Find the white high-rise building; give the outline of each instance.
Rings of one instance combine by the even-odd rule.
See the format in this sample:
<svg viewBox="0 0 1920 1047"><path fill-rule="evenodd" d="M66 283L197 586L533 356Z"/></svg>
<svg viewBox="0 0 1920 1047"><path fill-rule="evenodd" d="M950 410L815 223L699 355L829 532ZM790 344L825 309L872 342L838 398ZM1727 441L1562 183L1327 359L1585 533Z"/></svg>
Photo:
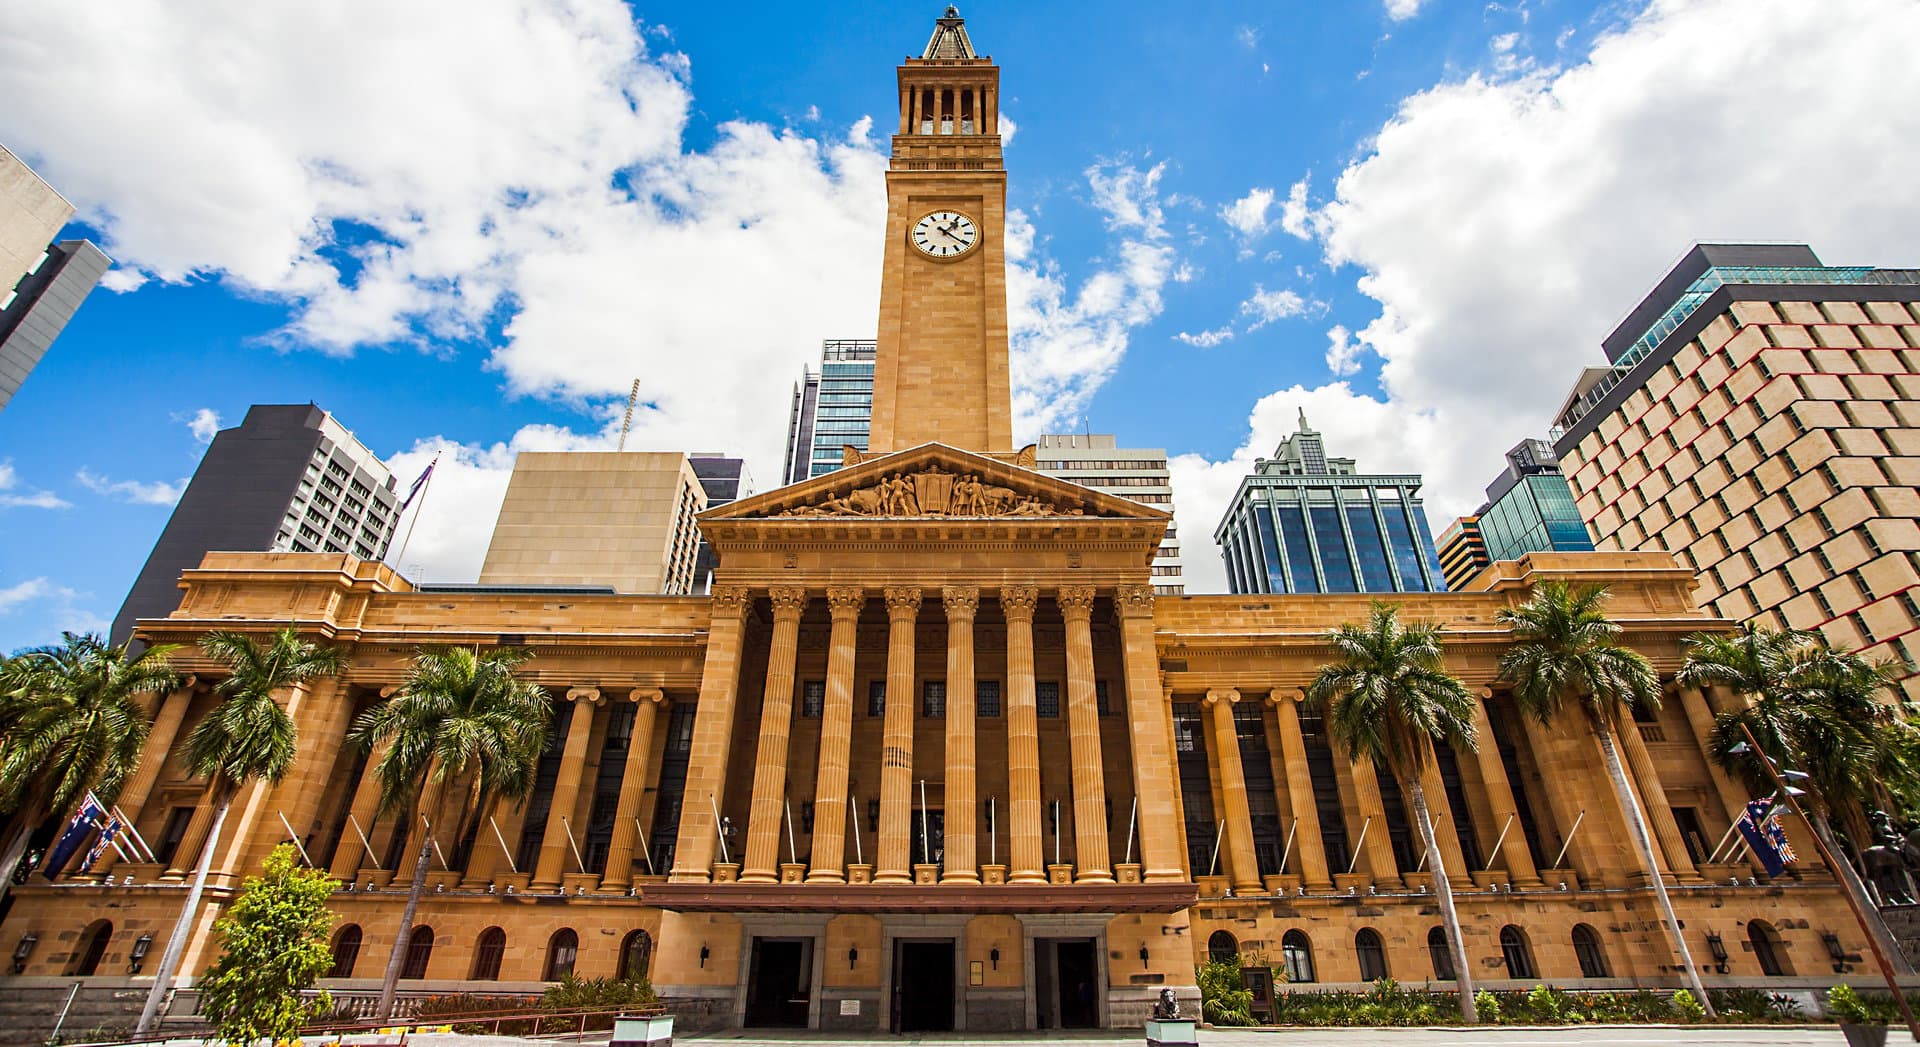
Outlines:
<svg viewBox="0 0 1920 1047"><path fill-rule="evenodd" d="M1113 434L1048 434L1038 437L1038 471L1097 490L1172 511L1172 492L1165 449L1119 448ZM1184 595L1181 551L1175 524L1170 524L1152 566L1154 591L1161 595Z"/></svg>

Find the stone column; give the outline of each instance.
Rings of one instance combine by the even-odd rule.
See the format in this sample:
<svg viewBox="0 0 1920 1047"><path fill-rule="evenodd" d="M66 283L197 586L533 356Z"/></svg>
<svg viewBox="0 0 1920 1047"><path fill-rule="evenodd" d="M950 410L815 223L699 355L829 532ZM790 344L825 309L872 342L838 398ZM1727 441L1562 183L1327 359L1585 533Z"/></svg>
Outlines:
<svg viewBox="0 0 1920 1047"><path fill-rule="evenodd" d="M1040 788L1036 690L1033 661L1033 619L1039 591L1034 585L1002 586L998 598L1007 623L1007 683L1006 706L1008 746L1010 883L1044 883L1043 803Z"/></svg>
<svg viewBox="0 0 1920 1047"><path fill-rule="evenodd" d="M204 789L195 811L163 877L168 880L182 880L194 870L201 850L207 844L213 816L215 799L213 786L209 785Z"/></svg>
<svg viewBox="0 0 1920 1047"><path fill-rule="evenodd" d="M740 586L716 585L711 590L711 614L687 778L670 879L674 882L707 882L717 850L718 830L713 812L723 803L735 718L745 617L751 606L748 591Z"/></svg>
<svg viewBox="0 0 1920 1047"><path fill-rule="evenodd" d="M911 883L911 814L914 722L915 635L922 594L916 586L887 587L884 593L889 615L889 640L881 779L881 816L877 842L876 883Z"/></svg>
<svg viewBox="0 0 1920 1047"><path fill-rule="evenodd" d="M1218 763L1226 826L1229 874L1236 891L1257 892L1263 887L1254 850L1248 796L1233 709L1241 697L1236 689L1215 689L1207 691L1203 704L1210 709L1212 741Z"/></svg>
<svg viewBox="0 0 1920 1047"><path fill-rule="evenodd" d="M350 801L348 822L343 826L340 840L335 847L329 875L338 880L350 882L369 857L369 846L362 839L362 833L371 838L372 824L380 809L381 791L378 769L389 748L388 742L383 740L371 751Z"/></svg>
<svg viewBox="0 0 1920 1047"><path fill-rule="evenodd" d="M532 881L534 887L558 887L577 844L577 837L570 840L569 825L579 797L588 747L594 733L595 710L602 700L601 691L592 687L576 687L567 692L566 699L574 703Z"/></svg>
<svg viewBox="0 0 1920 1047"><path fill-rule="evenodd" d="M1497 839L1503 827L1507 830L1504 840L1499 842L1499 857L1511 883L1523 887L1538 887L1541 882L1518 813L1518 809L1486 708L1492 692L1483 689L1474 707L1475 729L1478 742L1476 757L1488 804L1496 823L1488 829Z"/></svg>
<svg viewBox="0 0 1920 1047"><path fill-rule="evenodd" d="M1371 759L1364 758L1351 761L1351 772L1357 806L1363 817L1371 817L1371 824L1364 841L1369 869L1376 886L1396 886L1400 884L1397 860L1394 854L1383 801L1379 789L1375 767Z"/></svg>
<svg viewBox="0 0 1920 1047"><path fill-rule="evenodd" d="M262 791L250 838L243 839L235 833L228 854L234 869L252 871L272 848L289 839L289 829L299 836L302 847L320 815L320 804L351 725L354 705L350 691L338 675L318 678L289 693L287 708L297 725L299 742L293 764L281 782Z"/></svg>
<svg viewBox="0 0 1920 1047"><path fill-rule="evenodd" d="M1309 766L1298 716L1299 692L1276 689L1269 694L1268 703L1275 708L1282 745L1289 803L1294 822L1293 847L1297 869L1305 886L1315 890L1331 889L1331 883Z"/></svg>
<svg viewBox="0 0 1920 1047"><path fill-rule="evenodd" d="M122 787L115 804L130 819L138 820L147 801L165 766L166 760L195 692L195 677L188 676L180 689L173 691L159 701L137 769Z"/></svg>
<svg viewBox="0 0 1920 1047"><path fill-rule="evenodd" d="M1150 584L1120 585L1113 596L1122 638L1129 736L1135 792L1139 804L1136 825L1145 882L1178 882L1184 879L1183 814L1180 803L1177 772L1171 742L1172 732L1169 697L1161 688L1153 615L1154 595Z"/></svg>
<svg viewBox="0 0 1920 1047"><path fill-rule="evenodd" d="M844 857L846 834L854 668L859 617L866 601L866 592L858 586L832 586L827 591L831 627L817 769L810 869L807 882L845 882Z"/></svg>
<svg viewBox="0 0 1920 1047"><path fill-rule="evenodd" d="M774 621L759 730L746 851L740 881L744 883L773 883L778 881L779 847L786 802L787 774L799 622L808 600L804 588L779 586L770 591Z"/></svg>
<svg viewBox="0 0 1920 1047"><path fill-rule="evenodd" d="M658 709L665 704L664 693L657 689L643 690L636 689L627 697L636 707L623 769L621 786L610 844L601 887L603 891L629 890L632 882L632 863L636 837L639 831L637 820L648 777L651 741ZM490 833L491 829L482 826L481 834ZM475 848L480 847L477 835Z"/></svg>
<svg viewBox="0 0 1920 1047"><path fill-rule="evenodd" d="M1710 741L1715 724L1715 718L1701 692L1695 688L1678 688L1679 697L1696 745L1725 810L1725 822L1730 824L1744 813L1748 797L1713 759L1710 752ZM1707 846L1711 846L1716 840L1710 839ZM1717 828L1719 819L1711 822Z"/></svg>
<svg viewBox="0 0 1920 1047"><path fill-rule="evenodd" d="M976 587L948 585L941 592L948 623L948 639L945 758L944 819L945 846L942 882L977 883L976 733L973 632L980 594Z"/></svg>
<svg viewBox="0 0 1920 1047"><path fill-rule="evenodd" d="M1664 855L1666 869L1682 882L1698 882L1700 877L1682 836L1637 723L1629 717L1622 725L1619 734L1626 763L1650 828L1659 845L1655 853Z"/></svg>
<svg viewBox="0 0 1920 1047"><path fill-rule="evenodd" d="M1420 782L1435 829L1435 835L1440 854L1438 860L1444 863L1444 869L1458 881L1474 870L1469 869L1459 839L1459 829L1454 819L1460 816L1453 811L1433 746L1428 744L1428 755L1420 776ZM1414 827L1416 850L1424 855L1426 842L1417 823ZM1423 868L1428 872L1433 872L1434 857L1427 856Z"/></svg>
<svg viewBox="0 0 1920 1047"><path fill-rule="evenodd" d="M1106 823L1103 759L1096 699L1090 620L1096 590L1091 586L1063 586L1056 595L1066 624L1067 692L1078 884L1112 882Z"/></svg>

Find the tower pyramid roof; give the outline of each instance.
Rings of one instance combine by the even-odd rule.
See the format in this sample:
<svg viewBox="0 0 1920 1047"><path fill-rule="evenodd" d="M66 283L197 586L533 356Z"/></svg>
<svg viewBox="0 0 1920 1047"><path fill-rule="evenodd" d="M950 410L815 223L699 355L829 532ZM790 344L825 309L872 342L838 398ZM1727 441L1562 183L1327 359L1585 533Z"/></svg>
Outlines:
<svg viewBox="0 0 1920 1047"><path fill-rule="evenodd" d="M964 21L959 15L957 7L950 5L946 8L945 15L937 20L935 28L921 58L926 59L973 59L977 57L964 26Z"/></svg>

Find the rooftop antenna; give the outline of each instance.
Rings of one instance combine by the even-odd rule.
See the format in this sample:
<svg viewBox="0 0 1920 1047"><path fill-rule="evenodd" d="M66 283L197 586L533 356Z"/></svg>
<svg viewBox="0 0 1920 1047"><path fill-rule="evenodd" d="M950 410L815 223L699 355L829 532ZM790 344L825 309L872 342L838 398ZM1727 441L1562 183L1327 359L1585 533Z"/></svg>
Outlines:
<svg viewBox="0 0 1920 1047"><path fill-rule="evenodd" d="M632 384L624 418L617 450L623 451L630 429L634 411L637 404L637 398L640 390L641 378L636 378Z"/></svg>

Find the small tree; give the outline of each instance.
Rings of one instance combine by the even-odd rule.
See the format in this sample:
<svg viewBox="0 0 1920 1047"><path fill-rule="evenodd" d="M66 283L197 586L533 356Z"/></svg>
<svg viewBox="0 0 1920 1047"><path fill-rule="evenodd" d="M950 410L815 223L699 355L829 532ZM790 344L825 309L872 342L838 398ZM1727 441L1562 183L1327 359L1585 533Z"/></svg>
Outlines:
<svg viewBox="0 0 1920 1047"><path fill-rule="evenodd" d="M293 846L282 843L266 857L263 876L246 878L242 894L214 928L224 939L224 953L200 984L202 1011L229 1044L250 1044L264 1037L274 1044L294 1038L302 1026L327 1013L332 1003L324 992L311 1001L301 996L332 963L328 937L334 918L326 903L338 884L323 871L298 867Z"/></svg>

